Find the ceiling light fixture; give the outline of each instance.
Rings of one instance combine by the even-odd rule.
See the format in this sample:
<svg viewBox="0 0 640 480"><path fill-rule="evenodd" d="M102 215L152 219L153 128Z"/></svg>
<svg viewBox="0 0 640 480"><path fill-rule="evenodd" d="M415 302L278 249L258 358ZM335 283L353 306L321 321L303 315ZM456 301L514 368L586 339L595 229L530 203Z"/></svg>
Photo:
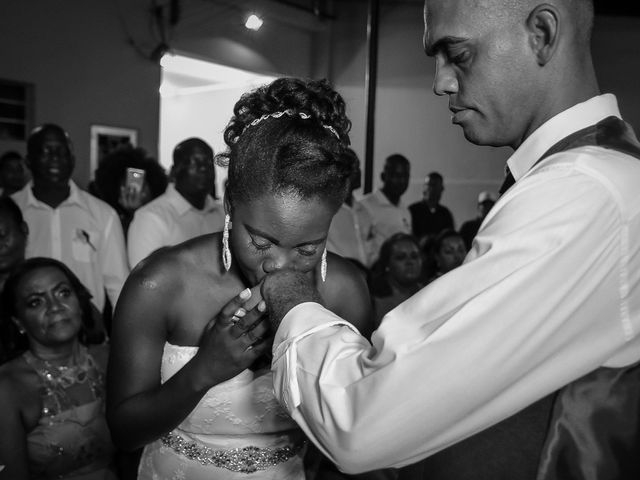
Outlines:
<svg viewBox="0 0 640 480"><path fill-rule="evenodd" d="M252 15L249 15L245 23L246 28L251 30L258 31L261 27L263 25L263 21L260 17L255 14L250 14Z"/></svg>

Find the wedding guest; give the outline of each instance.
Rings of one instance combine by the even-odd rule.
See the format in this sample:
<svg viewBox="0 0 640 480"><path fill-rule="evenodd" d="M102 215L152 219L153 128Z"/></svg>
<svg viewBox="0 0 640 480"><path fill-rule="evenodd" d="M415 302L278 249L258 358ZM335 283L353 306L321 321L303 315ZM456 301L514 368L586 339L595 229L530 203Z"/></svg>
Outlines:
<svg viewBox="0 0 640 480"><path fill-rule="evenodd" d="M382 245L387 238L397 232L411 233L411 214L401 198L408 188L410 177L410 162L406 157L400 154L393 154L386 158L384 167L380 177L383 184L380 189L366 195L358 202L358 211L363 210L367 217L363 216L364 220L370 219L372 226L366 240L370 245L370 256L367 266L371 266L376 259Z"/></svg>
<svg viewBox="0 0 640 480"><path fill-rule="evenodd" d="M460 233L456 232L455 230L445 229L434 238L427 241L423 244L424 259L424 275L425 283L428 283L461 265L466 257L467 251L464 241Z"/></svg>
<svg viewBox="0 0 640 480"><path fill-rule="evenodd" d="M11 352L12 359L0 367L0 466L0 477L14 480L49 479L116 480L114 461L115 451L105 419L104 403L107 345L87 346L85 333L92 321L89 292L63 263L49 258L33 257L21 263L8 279L0 298L2 335L17 339Z"/></svg>
<svg viewBox="0 0 640 480"><path fill-rule="evenodd" d="M440 203L444 189L444 181L442 175L437 172L430 172L424 180L423 197L421 200L410 205L409 209L411 213L412 221L412 231L414 236L421 241L424 237L433 238L445 229L454 229L454 221L453 216L448 208Z"/></svg>
<svg viewBox="0 0 640 480"><path fill-rule="evenodd" d="M20 209L10 197L0 197L0 295L4 287L4 285L11 272L20 263L24 261L28 232L28 228L23 219ZM6 334L0 334L0 364L7 360L12 347L13 339Z"/></svg>
<svg viewBox="0 0 640 480"><path fill-rule="evenodd" d="M478 197L477 208L477 216L473 219L464 222L460 228L460 233L464 240L467 250L471 249L472 242L480 227L482 222L496 202L496 198L494 194L488 191L481 191Z"/></svg>
<svg viewBox="0 0 640 480"><path fill-rule="evenodd" d="M385 314L413 295L422 287L421 280L423 262L419 245L416 239L411 235L403 233L396 233L384 242L377 260L372 269L370 291L374 304L374 313L376 320L376 326L378 326Z"/></svg>
<svg viewBox="0 0 640 480"><path fill-rule="evenodd" d="M127 236L128 255L129 265L133 268L143 259L158 248L177 244L197 236L222 230L224 219L223 205L211 197L210 193L215 180L213 149L204 140L197 138L189 138L178 144L173 150L173 163L170 177L174 180L168 186L164 194L135 211Z"/></svg>
<svg viewBox="0 0 640 480"><path fill-rule="evenodd" d="M343 154L348 162L352 164L353 172L349 182L349 191L343 203L333 218L327 240L327 246L328 250L356 262L365 270L372 255L369 251L371 247L369 239L372 226L372 221L368 214L355 200L353 192L361 187L361 172L359 159L352 149L347 148Z"/></svg>
<svg viewBox="0 0 640 480"><path fill-rule="evenodd" d="M24 260L28 233L28 227L19 208L10 197L0 197L0 292L1 294L5 282L11 271L15 267Z"/></svg>
<svg viewBox="0 0 640 480"><path fill-rule="evenodd" d="M119 219L115 211L108 204L79 188L71 178L75 163L71 141L67 133L59 125L45 124L34 129L28 137L26 161L33 178L23 189L15 193L12 197L20 208L29 227L29 241L27 245L26 257L42 256L55 258L63 262L72 270L91 293L93 303L100 314L105 313L106 297L111 305L115 305L124 281L128 274L124 237Z"/></svg>
<svg viewBox="0 0 640 480"><path fill-rule="evenodd" d="M0 196L8 196L23 188L29 179L28 171L25 165L24 160L21 154L15 151L6 151L0 158Z"/></svg>
<svg viewBox="0 0 640 480"><path fill-rule="evenodd" d="M109 204L119 215L125 237L136 210L159 196L165 192L168 184L168 177L163 168L154 158L150 157L144 149L139 148L122 148L104 156L95 172L95 184L97 196ZM143 172L143 180L139 186L127 183L127 171L130 167Z"/></svg>

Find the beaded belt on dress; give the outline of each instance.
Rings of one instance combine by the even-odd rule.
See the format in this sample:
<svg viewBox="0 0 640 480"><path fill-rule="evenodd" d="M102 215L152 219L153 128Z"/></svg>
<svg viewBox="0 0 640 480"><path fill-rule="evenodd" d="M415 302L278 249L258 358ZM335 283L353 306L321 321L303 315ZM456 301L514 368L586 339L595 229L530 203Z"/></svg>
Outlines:
<svg viewBox="0 0 640 480"><path fill-rule="evenodd" d="M209 465L237 472L248 473L266 469L288 460L296 455L305 446L305 440L295 445L275 448L250 446L224 450L216 450L193 441L189 441L171 432L160 438L163 444L178 453L205 466Z"/></svg>

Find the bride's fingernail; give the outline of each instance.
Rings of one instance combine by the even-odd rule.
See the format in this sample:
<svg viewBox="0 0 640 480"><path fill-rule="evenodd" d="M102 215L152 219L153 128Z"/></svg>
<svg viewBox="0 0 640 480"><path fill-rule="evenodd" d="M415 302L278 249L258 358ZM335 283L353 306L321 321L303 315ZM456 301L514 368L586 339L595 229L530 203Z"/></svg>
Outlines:
<svg viewBox="0 0 640 480"><path fill-rule="evenodd" d="M246 312L247 311L243 308L239 308L234 314L236 317L240 317L241 318L245 316Z"/></svg>
<svg viewBox="0 0 640 480"><path fill-rule="evenodd" d="M263 301L261 301L258 305L258 311L263 312L266 310L266 303Z"/></svg>
<svg viewBox="0 0 640 480"><path fill-rule="evenodd" d="M241 299L245 300L251 297L251 292L250 288L247 288L240 293L239 296Z"/></svg>

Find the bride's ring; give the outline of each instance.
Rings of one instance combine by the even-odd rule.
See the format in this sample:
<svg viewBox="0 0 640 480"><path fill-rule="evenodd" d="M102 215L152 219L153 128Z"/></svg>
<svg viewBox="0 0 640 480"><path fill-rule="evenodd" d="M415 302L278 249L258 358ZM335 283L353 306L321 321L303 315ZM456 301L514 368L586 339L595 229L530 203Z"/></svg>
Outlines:
<svg viewBox="0 0 640 480"><path fill-rule="evenodd" d="M233 315L230 320L232 326L235 325L240 321L240 317Z"/></svg>

